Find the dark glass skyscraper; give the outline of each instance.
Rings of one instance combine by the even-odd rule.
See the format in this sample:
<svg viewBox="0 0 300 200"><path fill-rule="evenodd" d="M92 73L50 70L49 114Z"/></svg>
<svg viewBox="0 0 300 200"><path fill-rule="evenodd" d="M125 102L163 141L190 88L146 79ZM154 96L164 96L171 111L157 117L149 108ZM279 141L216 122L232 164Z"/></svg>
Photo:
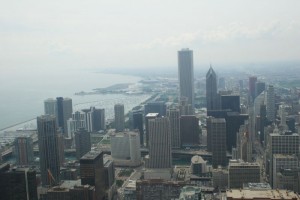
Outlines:
<svg viewBox="0 0 300 200"><path fill-rule="evenodd" d="M217 76L212 67L210 67L210 68L206 75L206 94L207 106L207 110L216 110L217 108L217 97L218 99L217 90Z"/></svg>
<svg viewBox="0 0 300 200"><path fill-rule="evenodd" d="M55 116L49 115L44 115L37 118L38 141L40 158L40 169L41 173L42 185L46 186L47 185L54 185L55 183L59 183L60 179L60 161L59 157L58 136Z"/></svg>
<svg viewBox="0 0 300 200"><path fill-rule="evenodd" d="M143 122L143 112L141 111L134 111L133 114L133 129L137 129L139 130L140 138L140 145L143 145L144 143L144 130L143 125L144 127Z"/></svg>

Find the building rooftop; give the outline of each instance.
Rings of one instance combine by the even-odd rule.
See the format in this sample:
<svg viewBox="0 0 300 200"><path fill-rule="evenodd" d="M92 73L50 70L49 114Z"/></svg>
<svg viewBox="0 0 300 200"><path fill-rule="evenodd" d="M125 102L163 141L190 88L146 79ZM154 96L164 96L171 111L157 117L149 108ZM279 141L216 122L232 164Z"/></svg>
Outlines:
<svg viewBox="0 0 300 200"><path fill-rule="evenodd" d="M281 154L273 154L273 157L279 159L277 158L289 159L290 158L291 159L296 158L296 155Z"/></svg>
<svg viewBox="0 0 300 200"><path fill-rule="evenodd" d="M84 160L82 159L87 160L94 160L95 159L100 155L104 153L101 151L91 151L89 152L83 156L82 156L81 160Z"/></svg>
<svg viewBox="0 0 300 200"><path fill-rule="evenodd" d="M197 155L196 155L192 157L191 161L193 164L200 163L206 163L206 161L204 161L202 157Z"/></svg>
<svg viewBox="0 0 300 200"><path fill-rule="evenodd" d="M145 116L148 117L156 117L160 114L158 113L149 113Z"/></svg>
<svg viewBox="0 0 300 200"><path fill-rule="evenodd" d="M238 189L234 189L232 190L227 190L226 193L227 199L271 199L278 199L295 200L300 199L299 195L291 191L285 190L256 190L244 189L240 190Z"/></svg>

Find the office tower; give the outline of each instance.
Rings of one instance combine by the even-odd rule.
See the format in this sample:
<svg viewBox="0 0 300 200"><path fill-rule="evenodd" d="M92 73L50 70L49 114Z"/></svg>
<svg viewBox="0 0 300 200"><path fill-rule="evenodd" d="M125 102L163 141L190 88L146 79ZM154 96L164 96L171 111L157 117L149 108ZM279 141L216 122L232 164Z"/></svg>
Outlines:
<svg viewBox="0 0 300 200"><path fill-rule="evenodd" d="M148 168L171 168L172 166L171 142L170 123L168 117L163 117L161 118L149 119L149 164Z"/></svg>
<svg viewBox="0 0 300 200"><path fill-rule="evenodd" d="M260 183L260 173L261 175L260 169L260 165L257 163L249 163L241 161L231 160L228 167L229 171L229 188L242 188L243 186L243 184L250 183Z"/></svg>
<svg viewBox="0 0 300 200"><path fill-rule="evenodd" d="M148 113L145 118L145 122L146 138L146 147L150 146L149 145L149 123L148 123L150 119L154 119L159 117L159 113Z"/></svg>
<svg viewBox="0 0 300 200"><path fill-rule="evenodd" d="M171 142L172 144L172 148L180 148L181 146L180 128L180 112L178 108L171 108L167 110L167 115L170 121L170 128L172 141Z"/></svg>
<svg viewBox="0 0 300 200"><path fill-rule="evenodd" d="M210 136L208 137L211 141L210 142L210 147L212 154L212 164L214 168L216 168L220 165L222 166L226 166L227 162L226 151L226 123L225 119L221 118L208 118L207 121L208 126L207 127L207 134Z"/></svg>
<svg viewBox="0 0 300 200"><path fill-rule="evenodd" d="M275 133L270 133L268 139L267 143L266 160L267 161L266 166L266 170L270 177L270 184L273 185L273 155L276 154L298 155L299 155L299 134L287 132L283 134Z"/></svg>
<svg viewBox="0 0 300 200"><path fill-rule="evenodd" d="M144 144L144 131L143 116L143 112L141 111L134 111L133 114L133 129L137 129L139 130L140 138L140 145L143 146Z"/></svg>
<svg viewBox="0 0 300 200"><path fill-rule="evenodd" d="M38 141L40 160L40 166L42 185L45 186L49 185L58 184L60 180L60 161L59 154L58 135L57 131L56 120L54 116L50 115L44 115L37 118Z"/></svg>
<svg viewBox="0 0 300 200"><path fill-rule="evenodd" d="M115 180L115 171L114 162L112 160L104 159L104 177L105 181L104 182L105 184L105 188L108 189L114 184Z"/></svg>
<svg viewBox="0 0 300 200"><path fill-rule="evenodd" d="M33 142L31 137L22 136L18 136L20 137L15 138L14 145L15 143L15 147L16 163L19 165L30 165L33 160Z"/></svg>
<svg viewBox="0 0 300 200"><path fill-rule="evenodd" d="M273 85L269 85L267 89L266 102L267 119L272 122L275 122L275 116L276 112L275 107L275 96L274 89Z"/></svg>
<svg viewBox="0 0 300 200"><path fill-rule="evenodd" d="M76 154L76 158L79 160L82 156L86 154L90 151L91 151L91 144L90 133L88 132L83 128L79 128L78 131L75 132L75 140Z"/></svg>
<svg viewBox="0 0 300 200"><path fill-rule="evenodd" d="M178 51L178 71L179 81L180 97L187 97L188 99L188 103L191 104L193 110L194 108L194 80L193 51L188 49L183 49L180 51Z"/></svg>
<svg viewBox="0 0 300 200"><path fill-rule="evenodd" d="M245 124L240 126L239 132L237 135L237 142L236 146L237 152L237 159L240 159L244 161L245 162L252 162L252 144L249 132L249 123L247 122L245 122Z"/></svg>
<svg viewBox="0 0 300 200"><path fill-rule="evenodd" d="M115 120L115 127L116 131L123 131L125 127L125 120L124 109L124 105L122 104L117 104L114 106Z"/></svg>
<svg viewBox="0 0 300 200"><path fill-rule="evenodd" d="M94 107L90 107L89 109L82 109L81 111L77 112L76 112L72 115L72 119L81 123L79 124L81 125L83 119L84 123L84 128L89 132L95 132L106 129L105 118L105 109L98 109ZM79 125L76 126L79 128L81 128L77 126Z"/></svg>
<svg viewBox="0 0 300 200"><path fill-rule="evenodd" d="M77 111L72 114L72 118L71 118L67 120L68 132L68 138L74 138L74 133L80 128L86 128L85 117L85 113L81 111Z"/></svg>
<svg viewBox="0 0 300 200"><path fill-rule="evenodd" d="M252 103L255 97L255 85L257 81L257 77L256 76L252 76L250 77L249 78L249 94L250 100Z"/></svg>
<svg viewBox="0 0 300 200"><path fill-rule="evenodd" d="M255 98L262 93L265 89L265 83L263 82L256 82L255 85Z"/></svg>
<svg viewBox="0 0 300 200"><path fill-rule="evenodd" d="M218 188L222 190L227 189L228 187L228 169L226 168L215 168L217 169L212 169L212 183L214 188Z"/></svg>
<svg viewBox="0 0 300 200"><path fill-rule="evenodd" d="M232 111L232 112L236 112L240 113L240 97L239 95L235 95L231 94L233 95L221 95L221 100L220 98L221 104L221 109L224 110L228 110L228 109Z"/></svg>
<svg viewBox="0 0 300 200"><path fill-rule="evenodd" d="M156 101L152 102L148 102L144 107L144 111L146 116L149 113L159 113L160 116L166 116L166 106L165 102L161 101Z"/></svg>
<svg viewBox="0 0 300 200"><path fill-rule="evenodd" d="M65 137L67 137L68 130L67 129L67 120L71 118L72 116L73 109L72 108L72 99L68 98L58 97L56 98L57 106L57 117L58 127L62 129L62 133L63 132Z"/></svg>
<svg viewBox="0 0 300 200"><path fill-rule="evenodd" d="M287 131L288 129L287 123L286 122L287 114L286 109L286 105L282 104L284 105L279 105L279 111L280 121L280 125L279 125L281 129L282 130Z"/></svg>
<svg viewBox="0 0 300 200"><path fill-rule="evenodd" d="M217 110L217 97L218 99L217 90L217 76L215 72L211 66L210 67L210 68L206 75L206 96L207 106L207 110Z"/></svg>
<svg viewBox="0 0 300 200"><path fill-rule="evenodd" d="M49 98L50 99L46 99L44 102L44 114L47 115L52 115L56 116L57 114L57 101L55 99Z"/></svg>
<svg viewBox="0 0 300 200"><path fill-rule="evenodd" d="M81 184L84 185L89 184L87 185L95 186L96 198L96 200L100 200L103 198L104 194L104 173L103 156L103 152L93 152L91 151L81 157L80 162L80 172Z"/></svg>
<svg viewBox="0 0 300 200"><path fill-rule="evenodd" d="M194 115L184 115L180 117L180 130L181 146L186 147L194 146L199 145L199 119Z"/></svg>
<svg viewBox="0 0 300 200"><path fill-rule="evenodd" d="M277 185L281 185L277 178L277 174L281 172L279 171L286 170L295 170L299 168L298 160L297 156L293 155L279 154L274 154L273 157L273 175L272 187L274 188L278 188L280 187L276 187ZM279 188L281 189L287 189L289 188Z"/></svg>
<svg viewBox="0 0 300 200"><path fill-rule="evenodd" d="M36 173L34 170L27 168L16 168L10 169L10 165L8 164L3 164L1 165L0 166L0 199L7 200L38 200L37 193Z"/></svg>
<svg viewBox="0 0 300 200"><path fill-rule="evenodd" d="M93 131L97 131L104 130L106 129L105 118L105 109L96 109L95 107L91 107L91 112L93 112Z"/></svg>
<svg viewBox="0 0 300 200"><path fill-rule="evenodd" d="M110 134L111 142L111 153L113 160L114 158L115 165L132 166L136 166L141 164L140 142L139 134L138 132L128 131L130 132L118 132L112 133Z"/></svg>
<svg viewBox="0 0 300 200"><path fill-rule="evenodd" d="M191 104L188 104L188 98L186 97L182 97L181 96L179 105L180 115L192 115L194 114L194 110L192 108Z"/></svg>

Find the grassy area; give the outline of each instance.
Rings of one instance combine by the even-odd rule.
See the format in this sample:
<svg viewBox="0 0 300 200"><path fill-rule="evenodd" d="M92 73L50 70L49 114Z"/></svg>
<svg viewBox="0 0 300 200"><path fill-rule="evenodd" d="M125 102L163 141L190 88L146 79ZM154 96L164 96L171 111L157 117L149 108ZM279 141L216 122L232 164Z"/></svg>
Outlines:
<svg viewBox="0 0 300 200"><path fill-rule="evenodd" d="M128 177L135 171L132 169L124 169L120 171L119 174L120 177Z"/></svg>
<svg viewBox="0 0 300 200"><path fill-rule="evenodd" d="M122 186L124 182L123 180L116 180L116 183L117 187L122 187Z"/></svg>
<svg viewBox="0 0 300 200"><path fill-rule="evenodd" d="M110 140L106 139L103 139L101 142L101 144L110 144Z"/></svg>

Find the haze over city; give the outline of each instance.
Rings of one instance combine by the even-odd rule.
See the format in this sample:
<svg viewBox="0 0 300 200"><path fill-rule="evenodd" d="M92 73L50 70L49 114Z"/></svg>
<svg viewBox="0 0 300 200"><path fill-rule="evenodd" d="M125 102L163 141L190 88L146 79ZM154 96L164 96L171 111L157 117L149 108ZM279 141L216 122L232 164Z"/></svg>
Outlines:
<svg viewBox="0 0 300 200"><path fill-rule="evenodd" d="M154 68L172 68L176 66L176 51L182 48L187 47L194 50L195 67L202 66L207 66L211 63L220 66L225 64L229 66L238 63L253 63L279 61L299 61L300 26L299 1L268 0L258 1L245 0L215 1L199 1L195 0L185 1L172 0L162 1L123 1L119 0L105 1L80 1L76 0L48 1L28 0L30 1L2 1L0 11L0 44L1 71L12 70L37 70L48 68L107 70L127 68L145 69Z"/></svg>

